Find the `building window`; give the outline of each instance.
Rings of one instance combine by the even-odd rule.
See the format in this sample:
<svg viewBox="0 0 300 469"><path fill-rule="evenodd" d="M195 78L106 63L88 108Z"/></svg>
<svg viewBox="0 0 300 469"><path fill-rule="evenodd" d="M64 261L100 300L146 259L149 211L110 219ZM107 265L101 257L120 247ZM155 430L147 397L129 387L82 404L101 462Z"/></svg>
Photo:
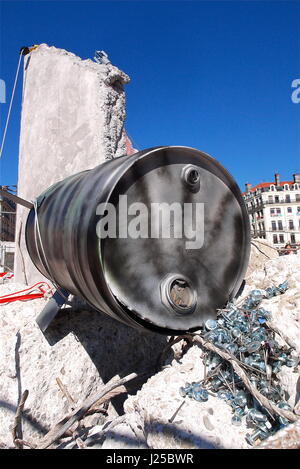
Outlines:
<svg viewBox="0 0 300 469"><path fill-rule="evenodd" d="M281 220L279 220L278 223L278 230L283 230L283 225Z"/></svg>
<svg viewBox="0 0 300 469"><path fill-rule="evenodd" d="M272 221L271 225L272 223L272 231L276 231L276 222L274 221Z"/></svg>
<svg viewBox="0 0 300 469"><path fill-rule="evenodd" d="M275 209L271 208L273 209L270 209L270 214L273 215L275 214Z"/></svg>
<svg viewBox="0 0 300 469"><path fill-rule="evenodd" d="M297 206L297 213L300 214L300 206Z"/></svg>
<svg viewBox="0 0 300 469"><path fill-rule="evenodd" d="M279 196L275 196L275 203L279 203Z"/></svg>
<svg viewBox="0 0 300 469"><path fill-rule="evenodd" d="M286 203L290 203L291 202L290 197L290 195L286 195L285 197L285 201Z"/></svg>
<svg viewBox="0 0 300 469"><path fill-rule="evenodd" d="M300 201L300 194L296 194L296 200L297 202Z"/></svg>
<svg viewBox="0 0 300 469"><path fill-rule="evenodd" d="M268 196L268 201L269 203L273 203L273 196L271 195Z"/></svg>
<svg viewBox="0 0 300 469"><path fill-rule="evenodd" d="M295 184L294 187L295 190L298 190L298 184Z"/></svg>
<svg viewBox="0 0 300 469"><path fill-rule="evenodd" d="M279 208L276 209L277 214L281 214L281 209Z"/></svg>
<svg viewBox="0 0 300 469"><path fill-rule="evenodd" d="M275 186L273 185L270 186L271 191L274 191L275 190Z"/></svg>
<svg viewBox="0 0 300 469"><path fill-rule="evenodd" d="M276 244L278 243L278 239L277 235L273 235L273 243Z"/></svg>
<svg viewBox="0 0 300 469"><path fill-rule="evenodd" d="M289 185L287 184L284 185L284 190L289 190Z"/></svg>
<svg viewBox="0 0 300 469"><path fill-rule="evenodd" d="M287 210L288 213L292 213L292 207L288 207Z"/></svg>
<svg viewBox="0 0 300 469"><path fill-rule="evenodd" d="M293 220L289 220L289 228L290 230L294 230L294 225Z"/></svg>
<svg viewBox="0 0 300 469"><path fill-rule="evenodd" d="M279 236L279 241L280 243L284 243L284 236L285 235L281 234Z"/></svg>
<svg viewBox="0 0 300 469"><path fill-rule="evenodd" d="M295 244L296 240L295 239L295 235L293 232L291 235L291 243L294 244Z"/></svg>

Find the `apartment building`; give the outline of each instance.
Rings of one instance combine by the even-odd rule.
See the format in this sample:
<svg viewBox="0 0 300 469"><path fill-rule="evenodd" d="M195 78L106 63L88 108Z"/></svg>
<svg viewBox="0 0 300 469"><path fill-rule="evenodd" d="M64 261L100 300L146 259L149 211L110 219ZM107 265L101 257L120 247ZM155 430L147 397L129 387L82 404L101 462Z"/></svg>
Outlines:
<svg viewBox="0 0 300 469"><path fill-rule="evenodd" d="M16 204L6 197L0 194L0 241L7 241L11 242L15 240L15 233L16 211ZM6 190L6 186L0 186L1 189Z"/></svg>
<svg viewBox="0 0 300 469"><path fill-rule="evenodd" d="M284 247L286 243L296 244L300 243L300 174L293 174L293 180L280 182L280 175L276 172L274 181L261 183L253 187L247 182L245 192L242 194L249 214L252 237L265 239L276 247L280 248Z"/></svg>
<svg viewBox="0 0 300 469"><path fill-rule="evenodd" d="M9 270L13 270L14 262L15 242L14 244L15 236L16 212L16 204L6 197L0 194L0 273ZM1 189L5 190L8 188L5 186L0 186Z"/></svg>

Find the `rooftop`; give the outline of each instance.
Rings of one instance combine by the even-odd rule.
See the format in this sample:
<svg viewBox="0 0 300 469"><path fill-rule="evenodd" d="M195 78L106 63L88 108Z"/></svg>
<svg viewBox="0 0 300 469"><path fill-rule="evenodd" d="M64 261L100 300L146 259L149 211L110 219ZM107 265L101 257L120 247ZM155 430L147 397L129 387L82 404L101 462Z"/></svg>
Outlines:
<svg viewBox="0 0 300 469"><path fill-rule="evenodd" d="M285 184L292 185L294 184L294 181L284 181L277 184L274 183L276 182L266 182L260 183L249 189L248 192L243 192L242 195L245 195L250 192L255 192L257 189L262 188L268 188L272 185L283 187Z"/></svg>

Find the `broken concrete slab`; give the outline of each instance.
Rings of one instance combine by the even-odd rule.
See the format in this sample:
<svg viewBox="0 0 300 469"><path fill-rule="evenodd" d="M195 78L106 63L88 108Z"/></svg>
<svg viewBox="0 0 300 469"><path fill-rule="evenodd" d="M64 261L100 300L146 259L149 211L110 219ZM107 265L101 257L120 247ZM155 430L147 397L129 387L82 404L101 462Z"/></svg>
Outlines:
<svg viewBox="0 0 300 469"><path fill-rule="evenodd" d="M124 85L129 82L129 76L111 64L98 64L90 60L83 60L71 53L45 44L41 45L24 58L24 70L18 180L18 195L31 201L52 184L75 173L93 168L107 159L125 155L127 142L124 129L125 113L125 98ZM30 284L43 279L29 258L25 244L24 231L28 210L19 206L17 214L16 237L15 281Z"/></svg>

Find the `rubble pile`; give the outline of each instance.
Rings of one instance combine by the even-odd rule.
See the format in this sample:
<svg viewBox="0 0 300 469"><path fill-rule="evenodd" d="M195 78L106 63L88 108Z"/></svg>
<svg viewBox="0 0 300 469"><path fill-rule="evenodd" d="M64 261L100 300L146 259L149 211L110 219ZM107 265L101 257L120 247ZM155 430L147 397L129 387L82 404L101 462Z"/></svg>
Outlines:
<svg viewBox="0 0 300 469"><path fill-rule="evenodd" d="M1 306L0 325L0 446L14 447L12 431L19 402L24 391L30 391L22 415L23 440L38 444L42 437L59 422L83 404L88 396L96 395L111 378L124 375L127 370L142 373L147 369L153 370L138 387L124 393L122 403L110 400L109 406L87 415L71 427L70 435L57 440L51 447L64 448L94 448L117 449L147 448L160 449L221 448L248 448L272 444L281 447L295 446L295 435L299 435L299 421L288 425L285 419L263 407L248 391L228 361L195 342L189 345L183 339L169 349L169 355L164 354L167 338L159 335L134 333L126 327L99 313L79 309L76 314L63 311L47 337L40 332L35 320L47 300L40 298L25 303L20 301ZM263 267L253 271L247 278L244 290L239 298L218 314L216 320L207 321L201 335L222 353L231 354L260 394L281 409L289 409L300 416L299 358L300 330L300 254L265 260ZM0 294L12 293L26 287L13 283L0 284ZM278 435L284 435L295 427L288 441L278 441ZM162 369L157 372L156 363L163 352ZM292 341L296 346L296 351L291 348Z"/></svg>
<svg viewBox="0 0 300 469"><path fill-rule="evenodd" d="M279 257L279 253L278 253L277 249L272 246L265 240L256 238L257 239L252 239L251 243L251 247L250 256L248 267L246 274L246 278L259 269L263 269L265 264L268 259L274 259Z"/></svg>
<svg viewBox="0 0 300 469"><path fill-rule="evenodd" d="M79 308L74 313L67 308L63 309L55 322L55 327L49 329L45 336L36 324L36 318L47 303L48 298L39 298L28 301L20 301L0 305L0 442L13 448L12 434L11 430L22 393L27 389L29 393L24 409L22 423L24 439L38 442L59 420L69 413L89 396L97 393L113 377L125 370L141 373L146 369L155 367L156 355L150 352L154 348L158 353L166 345L166 338L156 334L143 334L117 322L106 315L98 312ZM97 413L87 416L81 425L87 427L115 419L121 411L120 405L113 400L104 413ZM0 284L0 295L11 293L25 289L26 285L15 283ZM63 392L58 383L61 382L68 393Z"/></svg>
<svg viewBox="0 0 300 469"><path fill-rule="evenodd" d="M262 442L254 433L261 430L253 420L259 420L257 411L264 415L259 423L272 422L267 424L268 433L273 433L287 422L276 417L276 424L266 410L260 408L258 403L253 400L235 375L235 394L239 394L233 408L224 398L233 394L221 379L222 387L216 391L203 379L208 377L215 378L219 368L211 362L221 360L222 370L226 370L224 361L203 349L198 345L192 345L184 355L180 357L182 343L178 343L172 347L174 356L169 356L162 371L151 377L136 395L128 397L124 405L126 415L130 417L131 427L133 419L142 420L146 443L152 448L250 448L254 445L266 445L278 435L285 435L296 424L289 424ZM269 259L264 256L264 264L257 269L251 269L251 262L244 290L234 305L219 314L217 319L218 328L222 327L230 334L223 314L230 314L230 309L237 310L237 320L241 314L242 323L250 321L252 311L264 310L265 318L256 314L259 323L252 330L252 334L262 328L273 343L272 357L268 346L264 346L265 340L260 341L260 350L252 352L242 352L242 359L247 360L260 357L258 361L263 363L255 367L244 363L240 365L248 376L254 375L254 380L260 393L276 392L276 407L287 406L300 416L300 391L299 364L294 368L300 348L300 254ZM208 393L202 392L197 398L203 397L200 402L180 395L179 388L192 383L199 386ZM250 311L242 311L242 305L247 301L253 290L264 290L261 301ZM239 344L239 339L247 336L244 332L240 338L233 337L233 345L244 347L249 344ZM291 353L283 336L296 345L296 350ZM278 441L278 447L288 447L292 441ZM268 353L267 369L263 371L264 363L264 350ZM238 425L233 424L232 419L236 414L245 413L237 417ZM230 368L230 380L225 375L228 385L232 386L232 372ZM277 329L282 335L274 336L271 328ZM209 330L206 326L206 334L216 332L217 328ZM171 426L168 419L176 413ZM271 379L271 389L269 383L270 367L272 368ZM244 392L248 403L243 408L244 396ZM282 287L283 294L276 288L286 282ZM230 347L226 343L223 336L223 347ZM218 321L223 319L225 323L220 325ZM234 357L240 360L239 352ZM296 432L291 432L290 440ZM118 426L114 431L117 435Z"/></svg>
<svg viewBox="0 0 300 469"><path fill-rule="evenodd" d="M260 306L261 301L284 293L289 289L286 281L277 287L272 286L264 290L252 290L248 296L239 307L233 304L228 304L226 309L220 311L216 320L208 320L205 324L204 338L233 355L247 371L248 377L257 390L280 408L288 410L292 410L285 398L285 391L281 388L278 374L284 365L293 369L298 365L300 358L293 353L293 349L287 346L280 346L276 340L275 333L266 322L271 319L271 313ZM264 409L255 397L248 392L240 378L234 371L230 363L221 358L217 353L211 351L203 357L207 373L202 381L187 384L179 390L182 397L189 397L201 402L209 400L209 392L223 400L231 406L233 413L231 421L232 425L240 426L244 417L249 427L254 428L254 433L245 435L247 442L252 446L257 439L263 440L290 423L282 416L275 418Z"/></svg>

